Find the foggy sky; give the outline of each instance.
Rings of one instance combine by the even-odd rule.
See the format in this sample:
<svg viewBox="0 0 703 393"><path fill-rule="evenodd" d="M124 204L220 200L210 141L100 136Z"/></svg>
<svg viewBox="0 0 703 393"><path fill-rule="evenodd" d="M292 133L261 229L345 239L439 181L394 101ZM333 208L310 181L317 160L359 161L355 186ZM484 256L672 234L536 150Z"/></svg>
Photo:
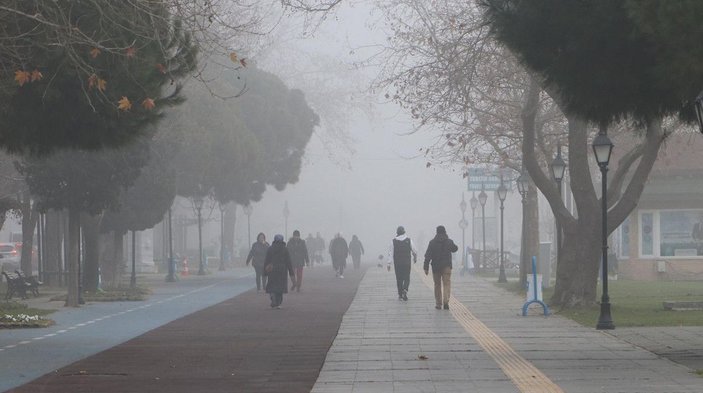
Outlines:
<svg viewBox="0 0 703 393"><path fill-rule="evenodd" d="M407 135L413 128L409 116L393 104L377 103L374 118L359 115L350 125L348 131L354 140L353 148L357 152L349 157L351 170L339 165L337 160L328 159L330 152L321 144L319 138L313 137L307 149L299 183L288 186L282 193L269 188L261 202L254 204L254 212L251 217L252 237L261 230L271 239L275 233L284 233L283 205L287 200L290 211L288 230L290 236L294 229L299 229L303 237L320 232L328 242L335 232L342 232L348 241L353 234L357 234L365 245L367 258L386 253L398 225L404 225L408 235L418 243L423 239L426 244L434 235L436 225L445 225L449 234L461 247L461 231L458 225L461 215L459 207L462 191L466 190L466 180L462 178L461 167L449 168L426 168L425 158L406 159L418 155L418 150L429 145L435 136L430 131ZM338 11L337 16L329 19L316 31L314 37L293 42L306 52L332 54L350 63L361 58L374 49L358 50L385 41L386 37L382 24L374 22L378 19L368 6L361 3L349 8L348 3ZM506 222L513 216L519 220L519 199L512 194L506 203ZM239 210L236 238L246 243L246 218ZM496 209L490 196L486 211L486 216L496 216ZM506 247L520 243L506 234ZM267 65L270 71L284 75L287 70L276 70L274 65ZM342 160L347 158L345 150L341 149L330 153L343 155ZM467 230L467 246L471 240L470 230ZM513 224L515 234L519 233L519 225ZM366 69L368 75L373 75L374 69ZM471 209L467 208L467 220L471 215ZM466 192L467 204L472 194ZM295 86L295 80L285 80ZM325 133L319 127L316 132Z"/></svg>

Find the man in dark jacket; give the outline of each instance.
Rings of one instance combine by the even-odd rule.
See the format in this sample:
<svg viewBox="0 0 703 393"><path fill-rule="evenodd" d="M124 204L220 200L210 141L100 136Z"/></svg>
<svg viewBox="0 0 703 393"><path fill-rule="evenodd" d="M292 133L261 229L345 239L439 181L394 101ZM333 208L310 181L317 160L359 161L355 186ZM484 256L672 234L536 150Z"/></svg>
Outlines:
<svg viewBox="0 0 703 393"><path fill-rule="evenodd" d="M264 266L264 272L268 278L266 286L266 292L270 294L272 308L280 308L283 298L283 293L287 293L288 284L287 279L289 273L291 280L295 279L290 257L283 236L279 234L274 236L274 241L267 251Z"/></svg>
<svg viewBox="0 0 703 393"><path fill-rule="evenodd" d="M306 241L300 238L300 233L298 230L294 230L292 239L290 238L287 246L290 256L292 265L295 272L295 279L291 288L291 291L296 290L300 293L304 266L310 266L310 261Z"/></svg>
<svg viewBox="0 0 703 393"><path fill-rule="evenodd" d="M346 241L339 232L335 237L330 243L329 248L329 252L332 260L333 266L336 272L336 277L340 278L344 278L343 274L346 263L346 259L349 253L349 249Z"/></svg>
<svg viewBox="0 0 703 393"><path fill-rule="evenodd" d="M426 275L429 273L429 265L432 264L436 309L441 309L443 305L445 310L449 310L449 301L451 293L450 285L452 265L452 253L458 251L458 248L452 240L447 237L445 226L438 226L436 229L436 235L429 243L425 256L424 267L424 271Z"/></svg>
<svg viewBox="0 0 703 393"><path fill-rule="evenodd" d="M389 264L393 263L395 272L399 299L406 301L408 300L407 295L409 285L411 266L411 259L417 262L417 253L412 241L406 234L403 226L399 226L396 232L397 236L393 239L389 253Z"/></svg>
<svg viewBox="0 0 703 393"><path fill-rule="evenodd" d="M361 255L365 253L363 245L360 241L356 235L353 235L352 239L349 244L349 253L352 257L354 269L360 269L360 261Z"/></svg>

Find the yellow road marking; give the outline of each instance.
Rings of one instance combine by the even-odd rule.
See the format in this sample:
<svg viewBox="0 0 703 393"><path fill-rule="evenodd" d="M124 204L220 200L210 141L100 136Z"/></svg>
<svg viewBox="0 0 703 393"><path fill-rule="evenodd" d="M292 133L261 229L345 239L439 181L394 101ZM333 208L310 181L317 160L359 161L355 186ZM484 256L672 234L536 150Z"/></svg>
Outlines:
<svg viewBox="0 0 703 393"><path fill-rule="evenodd" d="M513 382L521 392L530 393L564 393L564 391L533 365L522 357L495 333L477 318L459 301L452 295L450 301L450 310L453 316L489 355L493 358L503 371ZM419 269L415 269L429 288L433 289L434 284L432 279L422 273Z"/></svg>

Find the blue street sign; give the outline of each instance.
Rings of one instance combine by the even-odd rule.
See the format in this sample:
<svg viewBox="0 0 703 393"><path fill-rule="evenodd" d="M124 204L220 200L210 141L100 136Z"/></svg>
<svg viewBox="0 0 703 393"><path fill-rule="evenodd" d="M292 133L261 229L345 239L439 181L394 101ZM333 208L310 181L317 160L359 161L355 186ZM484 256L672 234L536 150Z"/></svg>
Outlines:
<svg viewBox="0 0 703 393"><path fill-rule="evenodd" d="M468 174L467 178L468 184L468 191L481 191L483 188L486 192L498 190L501 180L501 170L503 175L503 181L504 185L508 190L512 190L512 186L514 181L513 171L509 169L477 168L468 168Z"/></svg>

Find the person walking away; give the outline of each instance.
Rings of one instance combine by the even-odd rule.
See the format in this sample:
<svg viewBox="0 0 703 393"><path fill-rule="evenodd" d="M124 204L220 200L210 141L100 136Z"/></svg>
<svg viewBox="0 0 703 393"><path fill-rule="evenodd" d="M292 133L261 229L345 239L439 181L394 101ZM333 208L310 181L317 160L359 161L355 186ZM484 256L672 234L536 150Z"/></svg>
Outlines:
<svg viewBox="0 0 703 393"><path fill-rule="evenodd" d="M256 242L252 244L251 248L247 257L245 265L249 266L250 261L255 270L257 292L266 288L266 282L267 278L264 274L264 265L269 243L266 242L266 238L264 233L258 233Z"/></svg>
<svg viewBox="0 0 703 393"><path fill-rule="evenodd" d="M271 246L267 251L264 266L264 271L268 278L266 286L266 292L270 295L272 308L280 309L283 299L283 294L287 293L288 283L288 274L293 282L295 279L294 271L291 263L291 259L282 234L276 234Z"/></svg>
<svg viewBox="0 0 703 393"><path fill-rule="evenodd" d="M326 244L325 240L321 237L320 232L316 232L315 245L315 251L314 256L315 262L316 262L321 265L324 263L324 258L323 254L325 249L326 249Z"/></svg>
<svg viewBox="0 0 703 393"><path fill-rule="evenodd" d="M349 253L351 256L353 261L353 265L354 269L360 269L360 259L364 252L363 244L360 241L356 235L353 235L352 239L349 244Z"/></svg>
<svg viewBox="0 0 703 393"><path fill-rule="evenodd" d="M308 250L308 252L309 258L311 262L308 267L314 267L315 257L315 249L316 245L315 244L315 240L311 233L310 232L308 236L305 240L306 246Z"/></svg>
<svg viewBox="0 0 703 393"><path fill-rule="evenodd" d="M388 267L392 261L394 266L397 284L399 300L408 301L407 294L409 288L409 284L411 267L411 256L416 263L417 259L417 253L411 239L406 234L403 226L399 226L396 232L397 236L392 240L392 244L389 253L389 258Z"/></svg>
<svg viewBox="0 0 703 393"><path fill-rule="evenodd" d="M434 284L434 291L436 304L435 308L449 310L449 301L451 293L450 285L452 266L452 253L458 251L458 247L452 240L448 238L445 227L440 225L436 229L436 235L429 243L425 254L424 267L424 273L428 276L429 266L431 262L432 268Z"/></svg>
<svg viewBox="0 0 703 393"><path fill-rule="evenodd" d="M310 261L306 241L300 238L300 233L298 230L294 230L292 238L290 238L287 246L290 256L292 265L295 272L295 278L291 287L291 291L296 290L300 292L303 274L303 268L306 266L310 266Z"/></svg>
<svg viewBox="0 0 703 393"><path fill-rule="evenodd" d="M330 242L329 251L332 261L333 267L336 273L336 277L340 278L344 278L343 274L346 263L346 259L349 253L349 248L347 243L345 239L343 238L341 233L338 233L332 241Z"/></svg>

